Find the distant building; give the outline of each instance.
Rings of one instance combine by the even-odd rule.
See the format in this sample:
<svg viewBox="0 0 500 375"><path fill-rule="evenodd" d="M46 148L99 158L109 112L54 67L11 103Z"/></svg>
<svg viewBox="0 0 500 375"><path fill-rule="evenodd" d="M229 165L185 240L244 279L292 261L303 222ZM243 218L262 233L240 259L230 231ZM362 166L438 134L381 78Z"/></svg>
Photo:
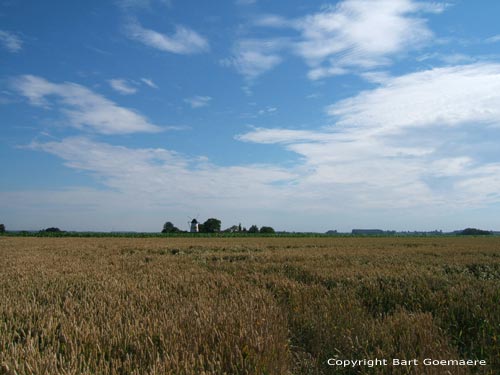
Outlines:
<svg viewBox="0 0 500 375"><path fill-rule="evenodd" d="M199 230L198 221L196 219L192 219L190 226L190 231L191 233L195 233L199 232Z"/></svg>

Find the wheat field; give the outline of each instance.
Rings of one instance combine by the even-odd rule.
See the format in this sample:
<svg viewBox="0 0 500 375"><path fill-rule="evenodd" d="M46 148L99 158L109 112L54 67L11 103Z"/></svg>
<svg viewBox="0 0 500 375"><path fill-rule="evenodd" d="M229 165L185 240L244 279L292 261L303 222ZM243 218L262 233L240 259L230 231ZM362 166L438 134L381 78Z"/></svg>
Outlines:
<svg viewBox="0 0 500 375"><path fill-rule="evenodd" d="M23 374L260 374L500 374L500 238L125 238L18 238L3 236L0 241L0 375ZM328 366L328 359L370 359L374 358L425 359L474 359L487 361L485 366Z"/></svg>

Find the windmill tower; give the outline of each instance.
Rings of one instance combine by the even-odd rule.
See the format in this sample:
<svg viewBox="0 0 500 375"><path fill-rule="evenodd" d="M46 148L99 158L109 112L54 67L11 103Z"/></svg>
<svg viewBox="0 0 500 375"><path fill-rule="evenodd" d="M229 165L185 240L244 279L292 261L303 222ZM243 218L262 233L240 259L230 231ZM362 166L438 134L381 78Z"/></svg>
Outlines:
<svg viewBox="0 0 500 375"><path fill-rule="evenodd" d="M197 219L195 218L193 218L190 223L190 232L193 233L197 233L199 232L199 228Z"/></svg>

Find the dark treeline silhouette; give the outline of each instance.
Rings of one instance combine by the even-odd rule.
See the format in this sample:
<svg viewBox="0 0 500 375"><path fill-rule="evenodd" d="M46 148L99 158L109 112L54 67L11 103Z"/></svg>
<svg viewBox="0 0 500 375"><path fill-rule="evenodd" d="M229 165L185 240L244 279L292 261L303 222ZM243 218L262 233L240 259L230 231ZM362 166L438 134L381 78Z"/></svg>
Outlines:
<svg viewBox="0 0 500 375"><path fill-rule="evenodd" d="M221 220L214 218L209 218L204 222L198 224L198 229L199 233L243 233L255 234L259 233L266 234L272 234L276 233L273 227L267 226L263 226L259 229L258 225L252 225L247 231L247 227L242 227L241 222L237 225L233 225L223 230L221 228ZM169 234L182 233L188 233L188 231L182 230L177 227L171 222L167 221L163 226L161 233Z"/></svg>
<svg viewBox="0 0 500 375"><path fill-rule="evenodd" d="M465 235L491 235L492 233L492 232L479 229L475 228L467 228L463 230L458 234Z"/></svg>
<svg viewBox="0 0 500 375"><path fill-rule="evenodd" d="M164 233L177 233L182 232L179 228L175 227L174 224L169 221L165 223L161 232Z"/></svg>
<svg viewBox="0 0 500 375"><path fill-rule="evenodd" d="M57 233L62 232L61 229L60 229L56 227L51 227L47 228L41 231L42 232L53 233Z"/></svg>

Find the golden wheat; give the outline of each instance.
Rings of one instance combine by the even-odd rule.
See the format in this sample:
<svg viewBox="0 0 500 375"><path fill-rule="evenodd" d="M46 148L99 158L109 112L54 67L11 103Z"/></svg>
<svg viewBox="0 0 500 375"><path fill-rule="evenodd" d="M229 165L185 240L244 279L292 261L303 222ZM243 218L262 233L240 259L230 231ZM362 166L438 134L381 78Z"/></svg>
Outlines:
<svg viewBox="0 0 500 375"><path fill-rule="evenodd" d="M170 238L163 239L91 238L20 238L0 237L0 374L114 374L446 374L496 374L500 366L500 240L496 238ZM332 368L327 366L328 358L384 358L485 359L488 366L446 368L433 366Z"/></svg>

